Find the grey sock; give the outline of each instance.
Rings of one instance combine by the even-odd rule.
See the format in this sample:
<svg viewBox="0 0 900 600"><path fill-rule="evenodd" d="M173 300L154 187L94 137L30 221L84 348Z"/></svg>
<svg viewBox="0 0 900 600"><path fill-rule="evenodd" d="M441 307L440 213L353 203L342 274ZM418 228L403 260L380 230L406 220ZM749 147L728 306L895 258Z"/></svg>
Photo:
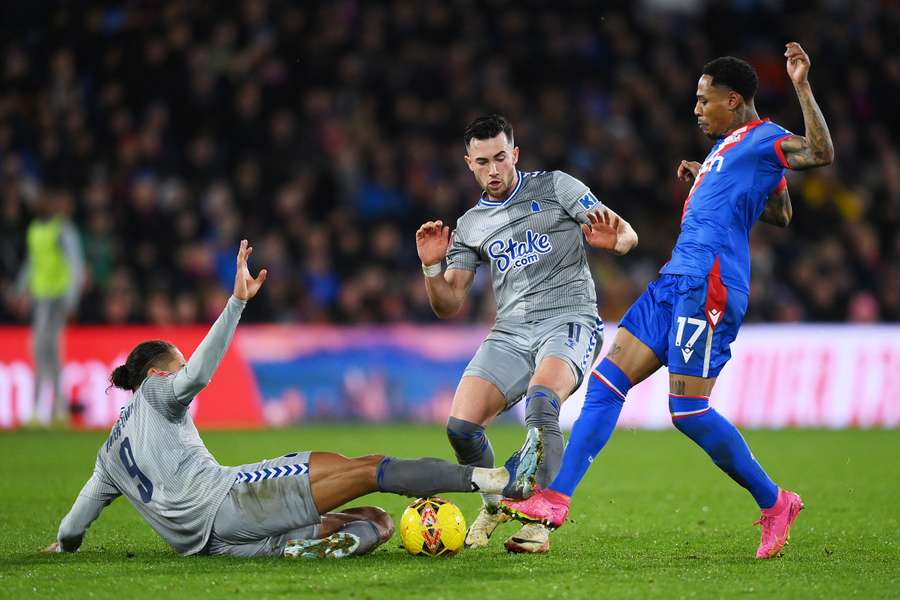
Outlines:
<svg viewBox="0 0 900 600"><path fill-rule="evenodd" d="M437 458L425 458L409 460L386 457L379 464L377 470L377 486L379 491L417 497L424 497L443 492L467 492L476 491L471 480L475 466L457 465Z"/></svg>
<svg viewBox="0 0 900 600"><path fill-rule="evenodd" d="M455 452L457 459L460 464L490 468L494 467L494 455L492 447L484 431L484 426L450 416L447 423L447 434L449 441Z"/></svg>
<svg viewBox="0 0 900 600"><path fill-rule="evenodd" d="M375 524L367 520L350 521L339 530L343 532L354 534L360 539L360 543L358 547L353 553L353 555L363 555L368 553L375 549L380 543L378 530Z"/></svg>
<svg viewBox="0 0 900 600"><path fill-rule="evenodd" d="M484 426L476 423L456 418L450 417L447 423L447 436L460 464L471 465L478 467L490 468L494 467L494 453L489 440L484 432ZM485 505L497 505L503 497L498 494L481 493Z"/></svg>
<svg viewBox="0 0 900 600"><path fill-rule="evenodd" d="M548 486L556 475L561 465L564 448L564 440L559 424L560 399L555 392L543 386L534 385L529 388L526 398L526 412L525 421L526 427L535 427L543 431L543 462L536 475L536 483L542 487Z"/></svg>

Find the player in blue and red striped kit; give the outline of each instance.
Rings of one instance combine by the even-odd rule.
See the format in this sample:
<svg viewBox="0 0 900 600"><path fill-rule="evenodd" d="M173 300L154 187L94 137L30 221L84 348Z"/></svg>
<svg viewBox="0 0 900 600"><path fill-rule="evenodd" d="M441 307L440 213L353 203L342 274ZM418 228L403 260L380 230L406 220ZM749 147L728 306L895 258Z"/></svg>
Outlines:
<svg viewBox="0 0 900 600"><path fill-rule="evenodd" d="M757 220L785 227L791 219L791 206L783 174L785 169L807 169L832 163L834 153L829 131L808 84L809 57L797 43L786 44L787 72L794 85L803 112L806 136L798 136L759 116L753 103L758 81L751 65L733 57L717 58L706 65L698 83L695 112L700 129L716 142L703 164L681 161L676 176L694 183L683 207L681 231L669 262L661 269L661 274L625 314L610 352L592 373L584 405L570 435L561 470L549 487L522 501L503 500L504 509L520 520L543 522L557 528L565 522L571 495L612 433L629 389L666 364L670 372L669 406L674 425L706 451L716 465L751 493L761 510L762 535L756 558L776 557L786 543L790 527L803 505L798 494L779 488L757 462L739 431L708 403L717 376L730 357L730 344L735 338L747 308L750 276L749 231Z"/></svg>

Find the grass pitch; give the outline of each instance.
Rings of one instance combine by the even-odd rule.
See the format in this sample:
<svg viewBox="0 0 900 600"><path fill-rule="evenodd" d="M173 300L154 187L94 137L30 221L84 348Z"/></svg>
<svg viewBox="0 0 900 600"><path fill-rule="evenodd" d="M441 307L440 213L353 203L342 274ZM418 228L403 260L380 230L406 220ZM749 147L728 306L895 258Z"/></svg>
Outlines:
<svg viewBox="0 0 900 600"><path fill-rule="evenodd" d="M37 551L54 540L57 527L89 473L104 433L21 432L0 434L0 596L14 598L203 598L207 597L378 598L515 598L848 597L900 597L900 431L818 431L746 432L751 448L776 481L801 493L807 507L797 520L784 558L761 562L753 560L759 530L750 525L758 514L751 497L715 468L702 451L678 433L619 430L595 464L576 496L569 524L553 534L551 553L543 556L507 555L501 542L516 530L514 523L501 526L488 549L465 551L453 558L433 560L408 556L395 538L368 557L323 562L178 556L153 533L124 498L113 503L89 530L80 553L45 557ZM245 463L302 449L331 450L354 456L376 452L409 457L424 455L452 458L441 428L420 426L358 427L347 426L256 432L208 432L203 436L211 452L224 464ZM499 460L521 444L522 429L499 425L489 430ZM352 505L380 504L398 519L407 499L375 494ZM451 493L469 519L474 517L479 498Z"/></svg>

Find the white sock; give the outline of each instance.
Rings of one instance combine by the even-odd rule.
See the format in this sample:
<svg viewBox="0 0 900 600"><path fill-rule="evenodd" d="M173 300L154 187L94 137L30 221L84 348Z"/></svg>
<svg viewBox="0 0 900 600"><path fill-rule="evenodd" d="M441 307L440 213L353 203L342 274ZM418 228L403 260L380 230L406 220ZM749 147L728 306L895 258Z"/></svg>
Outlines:
<svg viewBox="0 0 900 600"><path fill-rule="evenodd" d="M472 476L472 481L482 493L483 496L496 496L498 504L503 491L509 480L509 474L505 468L491 468L475 467Z"/></svg>

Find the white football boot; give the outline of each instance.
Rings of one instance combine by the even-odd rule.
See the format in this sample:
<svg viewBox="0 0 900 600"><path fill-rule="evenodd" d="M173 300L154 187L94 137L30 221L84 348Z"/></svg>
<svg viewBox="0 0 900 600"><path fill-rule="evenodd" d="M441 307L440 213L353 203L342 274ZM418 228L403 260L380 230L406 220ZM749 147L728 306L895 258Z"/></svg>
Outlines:
<svg viewBox="0 0 900 600"><path fill-rule="evenodd" d="M488 545L490 538L496 528L501 524L512 520L509 516L499 510L499 505L492 503L487 504L483 504L479 513L475 520L469 528L466 536L465 543L465 548L475 548L484 547Z"/></svg>
<svg viewBox="0 0 900 600"><path fill-rule="evenodd" d="M549 551L550 545L549 539L550 531L545 525L538 523L527 523L515 534L505 541L505 547L509 552L520 553L545 553Z"/></svg>

